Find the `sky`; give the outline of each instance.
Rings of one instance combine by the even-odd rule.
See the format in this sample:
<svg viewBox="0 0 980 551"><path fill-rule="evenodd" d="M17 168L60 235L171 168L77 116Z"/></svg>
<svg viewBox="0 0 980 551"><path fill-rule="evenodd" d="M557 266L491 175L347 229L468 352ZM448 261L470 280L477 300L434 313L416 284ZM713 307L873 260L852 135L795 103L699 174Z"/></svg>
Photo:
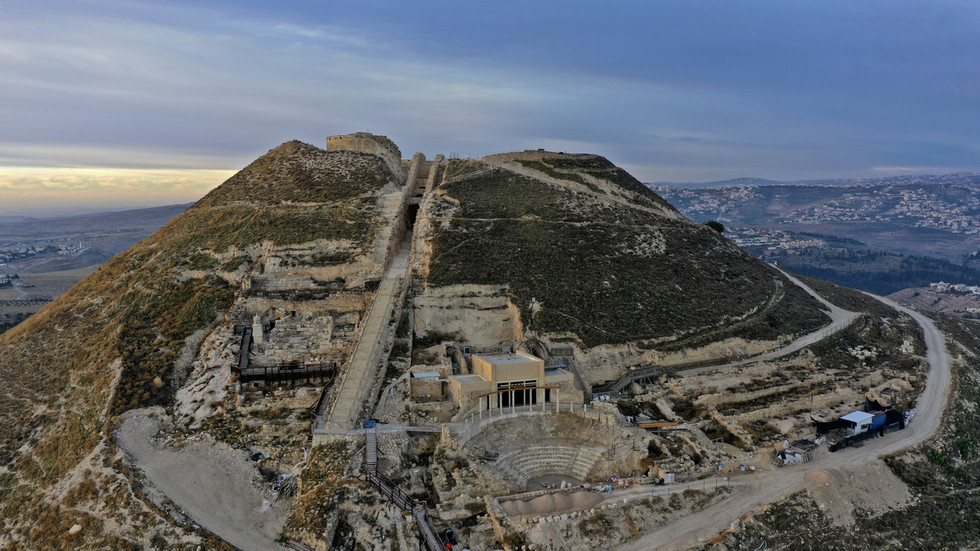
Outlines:
<svg viewBox="0 0 980 551"><path fill-rule="evenodd" d="M99 0L79 1L0 2L0 213L70 207L143 206L193 201L271 148L294 138L323 147L325 136L363 131L390 136L408 159L414 153L474 156L531 148L602 154L643 181L703 182L745 177L790 180L980 171L980 1L733 1L727 0L540 2L220 1L214 2Z"/></svg>

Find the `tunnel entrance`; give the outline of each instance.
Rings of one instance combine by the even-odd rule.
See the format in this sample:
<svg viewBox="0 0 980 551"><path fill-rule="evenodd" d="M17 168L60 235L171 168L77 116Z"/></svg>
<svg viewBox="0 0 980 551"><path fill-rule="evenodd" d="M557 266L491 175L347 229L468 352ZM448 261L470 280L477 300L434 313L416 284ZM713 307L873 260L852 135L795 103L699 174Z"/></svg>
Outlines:
<svg viewBox="0 0 980 551"><path fill-rule="evenodd" d="M409 204L407 209L406 222L409 230L412 230L416 221L420 206L421 205L415 204Z"/></svg>

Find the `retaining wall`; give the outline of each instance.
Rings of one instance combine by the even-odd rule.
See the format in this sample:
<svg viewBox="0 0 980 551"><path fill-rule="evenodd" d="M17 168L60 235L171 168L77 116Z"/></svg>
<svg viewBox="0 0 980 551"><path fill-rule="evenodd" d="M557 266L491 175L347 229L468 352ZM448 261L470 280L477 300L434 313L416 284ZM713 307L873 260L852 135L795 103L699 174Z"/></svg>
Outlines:
<svg viewBox="0 0 980 551"><path fill-rule="evenodd" d="M353 134L331 136L326 139L326 151L354 151L376 155L382 158L391 170L400 180L404 180L404 173L402 167L401 153L396 144L386 137L363 132L351 133Z"/></svg>

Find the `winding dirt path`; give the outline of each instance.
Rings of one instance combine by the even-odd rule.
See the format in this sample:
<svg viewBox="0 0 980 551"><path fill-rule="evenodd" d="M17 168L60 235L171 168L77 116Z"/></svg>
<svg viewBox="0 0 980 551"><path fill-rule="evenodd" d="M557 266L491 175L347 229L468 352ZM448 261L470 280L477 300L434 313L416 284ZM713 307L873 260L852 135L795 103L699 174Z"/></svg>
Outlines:
<svg viewBox="0 0 980 551"><path fill-rule="evenodd" d="M782 272L785 277L816 299L828 309L828 315L831 319L831 323L824 327L808 334L801 336L782 348L740 360L719 365L708 366L677 371L676 375L682 376L699 374L779 358L791 354L832 335L850 325L862 313L845 310L829 302L805 284L787 272Z"/></svg>
<svg viewBox="0 0 980 551"><path fill-rule="evenodd" d="M821 303L828 310L827 314L831 319L831 323L817 330L802 336L794 340L781 348L746 358L722 364L716 364L700 367L684 369L679 369L673 373L680 376L701 374L779 358L789 355L832 335L837 332L849 326L862 313L845 310L829 302L798 279L783 270L783 275ZM648 376L652 373L659 373L664 367L657 366L652 368L640 369L628 372L615 381L602 385L598 389L610 389L617 392L634 381ZM876 296L874 298L887 301L891 306L896 304ZM602 392L596 389L597 394Z"/></svg>

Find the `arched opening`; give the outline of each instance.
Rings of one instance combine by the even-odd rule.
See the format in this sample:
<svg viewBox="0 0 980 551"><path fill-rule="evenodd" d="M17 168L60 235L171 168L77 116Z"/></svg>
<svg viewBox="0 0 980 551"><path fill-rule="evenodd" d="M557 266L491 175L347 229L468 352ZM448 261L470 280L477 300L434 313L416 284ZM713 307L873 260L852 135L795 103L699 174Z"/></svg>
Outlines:
<svg viewBox="0 0 980 551"><path fill-rule="evenodd" d="M545 343L535 338L531 338L521 343L521 347L525 349L525 351L532 355L545 360L549 360L550 353Z"/></svg>

